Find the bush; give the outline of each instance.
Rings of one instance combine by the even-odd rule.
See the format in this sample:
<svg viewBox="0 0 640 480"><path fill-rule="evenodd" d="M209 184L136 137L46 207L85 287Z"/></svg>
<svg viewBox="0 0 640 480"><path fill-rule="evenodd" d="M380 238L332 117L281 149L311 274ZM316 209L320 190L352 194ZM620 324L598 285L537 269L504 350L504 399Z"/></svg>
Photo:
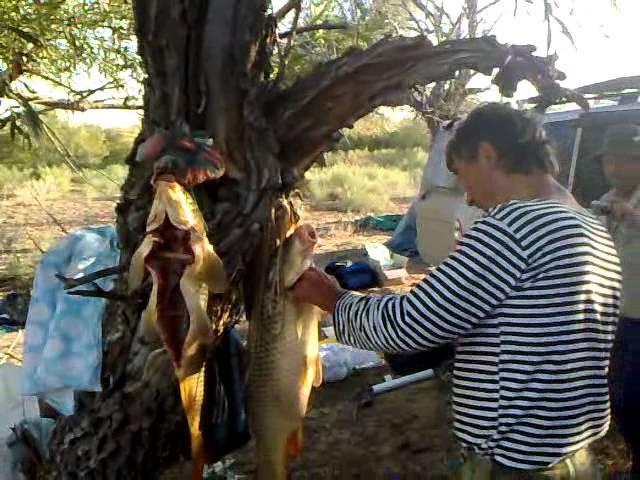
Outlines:
<svg viewBox="0 0 640 480"><path fill-rule="evenodd" d="M18 188L28 181L31 175L31 171L12 166L0 165L0 197L4 197L15 192Z"/></svg>
<svg viewBox="0 0 640 480"><path fill-rule="evenodd" d="M343 163L351 165L375 165L387 168L396 168L407 172L412 175L420 176L426 162L427 154L422 148L413 148L411 149L382 149L374 151L360 150L356 150L331 152L326 155L327 166Z"/></svg>
<svg viewBox="0 0 640 480"><path fill-rule="evenodd" d="M414 195L417 189L419 177L408 171L395 167L384 166L373 163L355 163L346 162L333 164L324 168L314 167L307 174L308 181L306 191L311 201L316 203L329 202L333 203L332 207L340 211L380 213L388 209L394 197L405 197Z"/></svg>
<svg viewBox="0 0 640 480"><path fill-rule="evenodd" d="M342 130L343 137L336 147L336 150L344 151L355 150L363 150L374 151L382 149L398 149L427 148L429 141L429 132L425 123L419 119L405 119L398 121L394 121L382 115L373 113L357 122L352 129L346 129Z"/></svg>
<svg viewBox="0 0 640 480"><path fill-rule="evenodd" d="M125 165L119 165L113 164L100 169L82 169L82 176L76 176L73 181L85 191L88 196L102 195L109 196L116 196L120 194L121 187L126 177L128 169Z"/></svg>
<svg viewBox="0 0 640 480"><path fill-rule="evenodd" d="M47 200L61 197L71 190L73 173L67 166L44 166L34 170L28 171L29 178L22 182L20 186L14 190L16 195L23 202L29 203L34 196L41 200Z"/></svg>
<svg viewBox="0 0 640 480"><path fill-rule="evenodd" d="M72 123L61 113L51 113L42 115L43 119L73 157L73 160L79 168L102 168L111 164L122 164L131 147L139 129L135 127L120 129L105 129L97 125ZM67 163L65 157L51 142L45 134L38 142L34 140L30 148L19 140L13 141L10 137L9 128L0 129L0 159L3 164L28 169L36 168L46 165L62 165Z"/></svg>

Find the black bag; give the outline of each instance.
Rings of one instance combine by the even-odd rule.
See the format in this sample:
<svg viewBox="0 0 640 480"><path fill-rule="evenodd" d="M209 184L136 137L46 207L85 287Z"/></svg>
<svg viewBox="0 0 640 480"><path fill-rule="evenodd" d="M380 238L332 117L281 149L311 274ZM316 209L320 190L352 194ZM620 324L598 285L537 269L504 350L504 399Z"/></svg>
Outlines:
<svg viewBox="0 0 640 480"><path fill-rule="evenodd" d="M246 402L247 390L245 360L245 349L239 335L233 328L225 330L220 343L210 355L206 362L205 371L204 397L202 407L200 426L204 443L207 449L214 456L208 460L213 463L219 460L226 455L246 445L251 437L249 429Z"/></svg>

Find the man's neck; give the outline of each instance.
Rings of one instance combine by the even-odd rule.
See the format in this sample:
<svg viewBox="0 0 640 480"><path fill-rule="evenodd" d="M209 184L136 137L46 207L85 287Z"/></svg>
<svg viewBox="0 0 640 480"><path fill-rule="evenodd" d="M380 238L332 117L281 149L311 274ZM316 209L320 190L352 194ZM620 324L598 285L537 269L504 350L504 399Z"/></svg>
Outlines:
<svg viewBox="0 0 640 480"><path fill-rule="evenodd" d="M568 205L574 207L578 205L573 196L550 175L546 174L536 174L532 175L510 175L506 177L499 194L500 200L499 204L511 200L554 200Z"/></svg>

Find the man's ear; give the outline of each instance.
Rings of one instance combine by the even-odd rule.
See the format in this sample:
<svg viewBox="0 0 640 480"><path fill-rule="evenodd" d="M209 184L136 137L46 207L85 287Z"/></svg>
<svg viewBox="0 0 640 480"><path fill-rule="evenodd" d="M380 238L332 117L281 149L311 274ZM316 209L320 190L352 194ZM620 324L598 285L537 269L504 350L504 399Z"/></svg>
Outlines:
<svg viewBox="0 0 640 480"><path fill-rule="evenodd" d="M483 141L478 144L477 155L478 161L482 163L486 167L492 170L497 170L499 167L499 157L497 152L494 146L490 143Z"/></svg>

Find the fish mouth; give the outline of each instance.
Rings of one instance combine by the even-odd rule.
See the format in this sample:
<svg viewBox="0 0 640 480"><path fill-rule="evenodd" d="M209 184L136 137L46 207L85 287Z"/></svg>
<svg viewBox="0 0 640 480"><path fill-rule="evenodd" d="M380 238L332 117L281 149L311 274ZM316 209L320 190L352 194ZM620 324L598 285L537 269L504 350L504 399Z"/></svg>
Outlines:
<svg viewBox="0 0 640 480"><path fill-rule="evenodd" d="M288 289L293 288L298 281L305 272L310 268L314 266L313 258L312 260L311 256L312 250L309 250L309 257L304 260L299 270L293 275L288 278L288 283L284 286Z"/></svg>
<svg viewBox="0 0 640 480"><path fill-rule="evenodd" d="M317 233L312 225L306 224L302 224L295 230L294 234L301 244L304 249L305 253L309 253L313 250L316 245L318 241Z"/></svg>
<svg viewBox="0 0 640 480"><path fill-rule="evenodd" d="M296 228L294 232L287 240L289 244L285 255L289 258L284 262L288 265L284 280L284 285L286 289L292 288L304 273L307 270L314 265L313 258L313 252L318 240L315 229L310 224L302 224Z"/></svg>

